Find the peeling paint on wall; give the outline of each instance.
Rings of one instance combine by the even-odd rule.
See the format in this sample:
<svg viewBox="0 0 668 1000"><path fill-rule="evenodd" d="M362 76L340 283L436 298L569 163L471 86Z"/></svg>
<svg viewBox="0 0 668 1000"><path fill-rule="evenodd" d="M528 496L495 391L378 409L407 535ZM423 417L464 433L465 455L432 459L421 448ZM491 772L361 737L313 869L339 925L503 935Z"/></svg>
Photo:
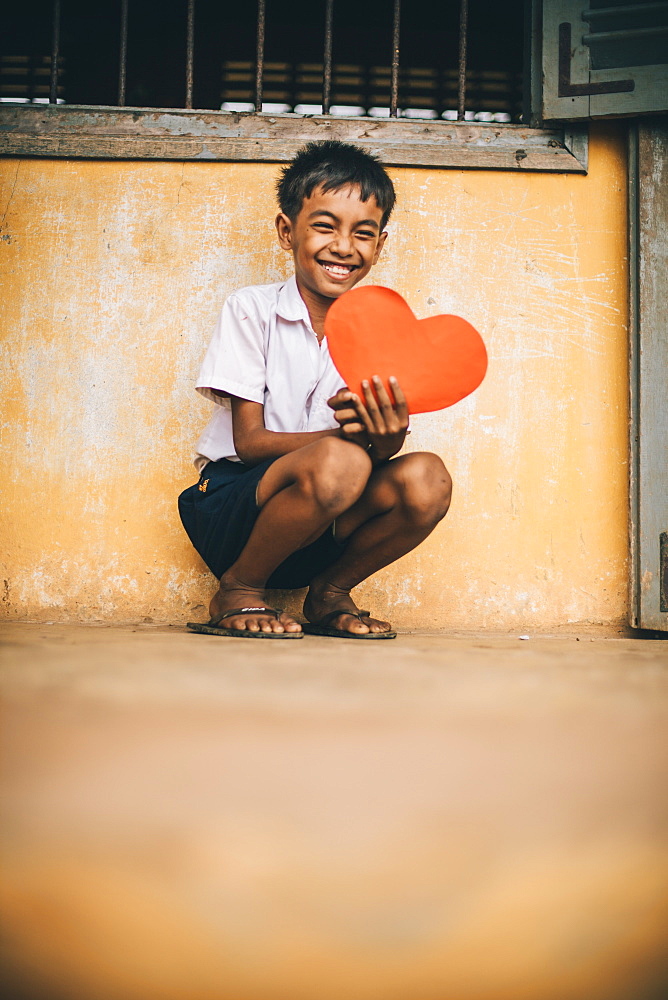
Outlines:
<svg viewBox="0 0 668 1000"><path fill-rule="evenodd" d="M185 620L208 599L213 581L181 531L175 497L193 479L190 454L209 407L193 391L195 376L223 299L241 285L280 280L289 273L289 261L275 243L273 183L278 168L269 164L7 161L0 162L0 239L3 399L0 441L5 461L1 579L5 580L2 614L15 619ZM589 176L445 170L392 169L400 197L385 254L371 278L404 294L419 317L446 311L463 315L483 333L489 350L490 368L481 390L449 411L414 417L408 449L437 451L445 460L455 481L452 511L422 547L363 586L364 601L403 627L492 628L549 627L570 621L618 621L626 611L626 220L625 155L621 132L609 125L592 128Z"/></svg>

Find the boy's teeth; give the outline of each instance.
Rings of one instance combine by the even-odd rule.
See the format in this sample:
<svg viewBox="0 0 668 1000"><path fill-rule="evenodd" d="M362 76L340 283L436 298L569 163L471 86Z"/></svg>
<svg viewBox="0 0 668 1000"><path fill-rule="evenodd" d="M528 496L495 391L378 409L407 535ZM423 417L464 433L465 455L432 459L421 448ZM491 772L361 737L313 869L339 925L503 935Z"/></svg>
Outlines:
<svg viewBox="0 0 668 1000"><path fill-rule="evenodd" d="M336 265L326 264L321 265L327 270L334 274L342 276L346 276L350 273L351 269L350 268Z"/></svg>

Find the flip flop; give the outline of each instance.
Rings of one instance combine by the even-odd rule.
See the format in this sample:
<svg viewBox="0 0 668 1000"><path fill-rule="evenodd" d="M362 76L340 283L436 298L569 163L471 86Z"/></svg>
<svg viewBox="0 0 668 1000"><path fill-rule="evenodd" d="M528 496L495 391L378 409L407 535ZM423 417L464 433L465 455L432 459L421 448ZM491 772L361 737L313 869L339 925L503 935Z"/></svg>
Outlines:
<svg viewBox="0 0 668 1000"><path fill-rule="evenodd" d="M361 620L371 614L367 611L351 611L347 609L341 609L329 613L316 622L302 624L303 632L310 635L357 639L396 639L397 633L393 630L382 632L356 633L331 627L330 622L344 614L350 615Z"/></svg>
<svg viewBox="0 0 668 1000"><path fill-rule="evenodd" d="M248 607L230 610L220 617L211 619L207 624L195 623L187 623L187 628L192 631L205 634L221 636L250 638L299 639L303 638L303 632L266 632L258 630L224 628L218 624L223 620L239 614L252 613L267 613L278 619L284 610L265 607Z"/></svg>

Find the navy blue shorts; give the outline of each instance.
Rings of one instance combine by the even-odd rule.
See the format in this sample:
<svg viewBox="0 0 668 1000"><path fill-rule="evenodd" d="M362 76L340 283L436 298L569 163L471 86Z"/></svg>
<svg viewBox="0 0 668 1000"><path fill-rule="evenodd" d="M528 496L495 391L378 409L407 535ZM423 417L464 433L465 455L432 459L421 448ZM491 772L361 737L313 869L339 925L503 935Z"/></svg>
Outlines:
<svg viewBox="0 0 668 1000"><path fill-rule="evenodd" d="M203 469L198 483L188 488L179 496L178 505L182 523L193 545L216 578L220 577L238 558L247 542L259 513L256 501L257 485L273 460L269 460L253 467L224 459L208 463ZM284 589L296 589L308 586L311 580L339 558L343 548L335 539L331 526L314 542L292 554L276 569L267 582L267 588Z"/></svg>

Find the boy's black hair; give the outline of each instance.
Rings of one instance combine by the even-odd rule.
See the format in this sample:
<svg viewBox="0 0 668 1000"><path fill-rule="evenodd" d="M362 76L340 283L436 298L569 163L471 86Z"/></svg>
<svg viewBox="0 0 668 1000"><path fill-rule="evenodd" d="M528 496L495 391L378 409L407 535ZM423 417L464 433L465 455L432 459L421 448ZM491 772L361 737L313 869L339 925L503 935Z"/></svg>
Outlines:
<svg viewBox="0 0 668 1000"><path fill-rule="evenodd" d="M278 200L281 211L293 221L301 210L304 199L308 198L316 187L322 187L324 192L335 191L350 185L359 187L362 200L366 201L373 196L382 212L381 230L385 227L395 203L396 196L392 182L378 159L355 145L336 140L311 141L297 152L292 162L283 169L277 185Z"/></svg>

